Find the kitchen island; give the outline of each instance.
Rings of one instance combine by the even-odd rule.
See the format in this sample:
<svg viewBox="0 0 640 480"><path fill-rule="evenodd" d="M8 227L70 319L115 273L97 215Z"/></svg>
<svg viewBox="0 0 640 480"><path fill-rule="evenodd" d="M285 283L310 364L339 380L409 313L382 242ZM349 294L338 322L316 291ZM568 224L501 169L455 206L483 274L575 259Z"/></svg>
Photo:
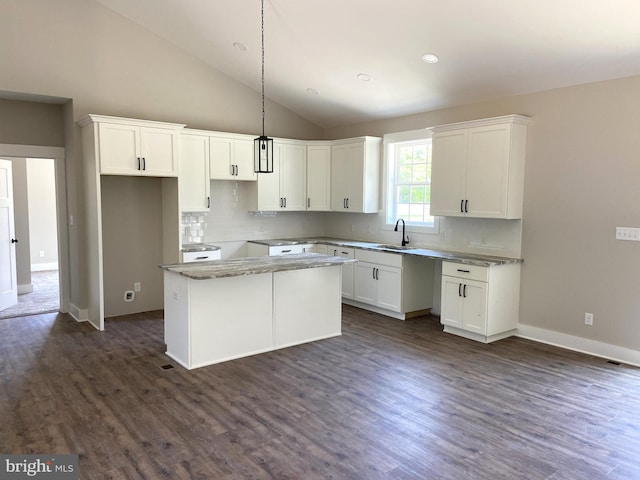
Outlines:
<svg viewBox="0 0 640 480"><path fill-rule="evenodd" d="M185 368L191 369L326 338L341 335L341 266L355 260L310 253L304 253L279 257L252 257L188 264L160 265L164 272L164 311L166 354Z"/></svg>

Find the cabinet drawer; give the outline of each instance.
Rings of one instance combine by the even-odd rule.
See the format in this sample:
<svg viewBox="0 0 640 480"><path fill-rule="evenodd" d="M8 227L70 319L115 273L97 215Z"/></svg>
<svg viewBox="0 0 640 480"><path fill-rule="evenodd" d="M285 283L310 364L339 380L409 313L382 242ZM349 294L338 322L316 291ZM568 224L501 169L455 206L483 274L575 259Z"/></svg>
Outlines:
<svg viewBox="0 0 640 480"><path fill-rule="evenodd" d="M400 254L380 252L370 250L356 249L355 258L364 262L374 263L374 264L391 266L396 267L402 267L402 255Z"/></svg>
<svg viewBox="0 0 640 480"><path fill-rule="evenodd" d="M217 260L221 259L221 250L208 250L206 251L183 252L182 256L182 260L184 263L191 262L208 261L213 260Z"/></svg>
<svg viewBox="0 0 640 480"><path fill-rule="evenodd" d="M327 254L329 255L341 257L346 258L355 258L355 252L354 248L329 245L327 247Z"/></svg>
<svg viewBox="0 0 640 480"><path fill-rule="evenodd" d="M489 267L450 262L442 262L442 275L451 276L484 282L488 282L489 276Z"/></svg>
<svg viewBox="0 0 640 480"><path fill-rule="evenodd" d="M271 246L269 248L269 255L272 256L303 253L305 248L309 245L295 244L291 245L287 245Z"/></svg>

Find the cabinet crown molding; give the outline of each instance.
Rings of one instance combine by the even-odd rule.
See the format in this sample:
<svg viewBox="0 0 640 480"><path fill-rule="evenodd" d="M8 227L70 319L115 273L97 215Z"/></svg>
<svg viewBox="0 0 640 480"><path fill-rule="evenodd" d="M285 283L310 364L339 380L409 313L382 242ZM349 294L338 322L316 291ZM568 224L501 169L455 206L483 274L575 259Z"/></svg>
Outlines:
<svg viewBox="0 0 640 480"><path fill-rule="evenodd" d="M184 128L187 124L180 124L156 121L127 118L92 114L87 114L77 122L80 127L83 127L92 123L111 123L123 125L144 126L150 127L169 128L179 130Z"/></svg>
<svg viewBox="0 0 640 480"><path fill-rule="evenodd" d="M522 115L513 114L509 115L460 122L429 127L426 129L433 133L462 129L508 123L514 123L526 125L530 125L533 121L531 117L524 116Z"/></svg>

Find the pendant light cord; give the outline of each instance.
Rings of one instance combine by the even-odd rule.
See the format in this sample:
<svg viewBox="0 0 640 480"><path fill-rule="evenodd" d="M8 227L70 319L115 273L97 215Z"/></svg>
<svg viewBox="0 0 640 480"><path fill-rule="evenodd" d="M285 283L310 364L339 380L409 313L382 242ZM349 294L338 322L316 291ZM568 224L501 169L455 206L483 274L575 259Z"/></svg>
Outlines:
<svg viewBox="0 0 640 480"><path fill-rule="evenodd" d="M264 80L265 76L264 63L265 65L264 57L265 59L264 50L264 0L261 0L261 56L262 68L261 72L262 104L262 136L265 137L265 82Z"/></svg>

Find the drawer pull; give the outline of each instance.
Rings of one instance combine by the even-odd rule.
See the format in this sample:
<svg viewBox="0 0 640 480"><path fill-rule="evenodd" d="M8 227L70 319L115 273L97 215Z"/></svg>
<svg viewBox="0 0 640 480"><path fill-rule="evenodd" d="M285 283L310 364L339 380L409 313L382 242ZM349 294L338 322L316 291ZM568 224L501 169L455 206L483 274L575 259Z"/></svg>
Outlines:
<svg viewBox="0 0 640 480"><path fill-rule="evenodd" d="M458 272L466 273L470 273L470 270L461 269L457 269Z"/></svg>
<svg viewBox="0 0 640 480"><path fill-rule="evenodd" d="M210 258L207 256L199 256L195 258L197 259L195 260L204 260Z"/></svg>
<svg viewBox="0 0 640 480"><path fill-rule="evenodd" d="M293 251L290 249L285 249L287 250L282 250L281 253L289 253Z"/></svg>

